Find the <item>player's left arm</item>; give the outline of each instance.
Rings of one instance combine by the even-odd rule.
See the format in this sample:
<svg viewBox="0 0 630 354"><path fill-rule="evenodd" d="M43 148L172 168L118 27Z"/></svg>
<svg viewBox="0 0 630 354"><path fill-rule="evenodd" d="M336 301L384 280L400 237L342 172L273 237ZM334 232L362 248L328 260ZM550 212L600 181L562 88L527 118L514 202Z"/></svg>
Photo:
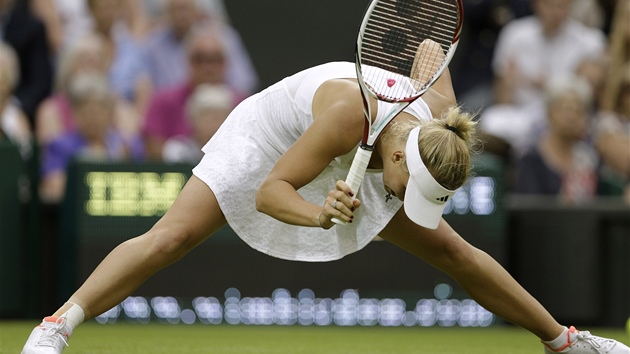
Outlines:
<svg viewBox="0 0 630 354"><path fill-rule="evenodd" d="M260 187L256 196L256 206L258 210L288 224L307 226L319 226L321 221L327 227L332 226L329 216L335 216L348 221L352 215L352 208L360 205L360 201L353 202L348 195L350 188L342 182L338 183L335 189L328 194L327 217L319 218L322 206L305 201L296 190L315 179L329 164L334 158L348 153L356 147L361 138L364 124L361 97L356 82L341 79L325 82L318 90L313 101L313 122L303 134L278 161ZM330 208L329 202L335 200L340 200L337 209Z"/></svg>

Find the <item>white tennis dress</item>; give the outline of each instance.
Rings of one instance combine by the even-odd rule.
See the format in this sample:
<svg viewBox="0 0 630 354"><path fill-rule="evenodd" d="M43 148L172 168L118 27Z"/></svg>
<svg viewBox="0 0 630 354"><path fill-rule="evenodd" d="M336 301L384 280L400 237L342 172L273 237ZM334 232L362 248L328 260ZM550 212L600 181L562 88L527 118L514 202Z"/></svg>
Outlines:
<svg viewBox="0 0 630 354"><path fill-rule="evenodd" d="M242 102L229 116L214 136L202 149L205 154L201 162L193 169L193 173L211 188L232 229L249 245L259 251L281 259L304 261L327 261L339 259L364 247L383 229L403 204L395 198L386 202L381 170L368 170L357 196L362 202L362 207L355 212L353 222L342 226L338 225L328 230L317 227L305 227L286 224L255 210L255 196L257 190L276 162L306 130L312 122L312 101L317 88L325 81L336 78L356 78L355 65L348 62L333 62L308 69L286 78ZM317 178L297 191L306 200L322 206L329 191L333 189L337 180L345 180L355 152L334 159ZM425 102L418 98L406 111L423 120L430 119L431 113Z"/></svg>

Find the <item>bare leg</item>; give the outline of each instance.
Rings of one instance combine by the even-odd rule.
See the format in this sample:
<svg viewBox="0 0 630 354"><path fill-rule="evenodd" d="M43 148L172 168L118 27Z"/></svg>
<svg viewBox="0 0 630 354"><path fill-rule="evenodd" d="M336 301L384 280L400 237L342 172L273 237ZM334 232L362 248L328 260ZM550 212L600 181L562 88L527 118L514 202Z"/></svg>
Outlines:
<svg viewBox="0 0 630 354"><path fill-rule="evenodd" d="M77 304L83 308L86 320L95 317L116 305L126 298L154 273L178 260L227 223L214 194L207 185L193 175L166 214L147 233L124 242L115 248L100 264L85 282L71 297L69 301ZM60 316L70 307L67 303L53 315Z"/></svg>
<svg viewBox="0 0 630 354"><path fill-rule="evenodd" d="M415 224L409 220L401 209L379 236L406 250L453 277L472 297L478 303L488 310L505 319L528 330L543 340L552 340L562 333L563 328L525 289L520 286L502 266L486 253L472 246L463 239L443 220L436 230L425 229Z"/></svg>

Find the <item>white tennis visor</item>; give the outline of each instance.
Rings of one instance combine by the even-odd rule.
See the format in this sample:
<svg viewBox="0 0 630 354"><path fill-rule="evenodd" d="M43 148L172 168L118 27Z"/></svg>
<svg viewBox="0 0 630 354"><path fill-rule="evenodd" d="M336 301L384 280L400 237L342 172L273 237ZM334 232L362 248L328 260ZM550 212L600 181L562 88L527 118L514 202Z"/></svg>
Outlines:
<svg viewBox="0 0 630 354"><path fill-rule="evenodd" d="M445 204L456 191L444 188L436 181L425 166L420 155L418 146L420 127L415 127L410 133L406 145L406 161L410 176L407 184L404 201L404 210L408 217L415 223L426 228L435 229L437 228L441 219Z"/></svg>

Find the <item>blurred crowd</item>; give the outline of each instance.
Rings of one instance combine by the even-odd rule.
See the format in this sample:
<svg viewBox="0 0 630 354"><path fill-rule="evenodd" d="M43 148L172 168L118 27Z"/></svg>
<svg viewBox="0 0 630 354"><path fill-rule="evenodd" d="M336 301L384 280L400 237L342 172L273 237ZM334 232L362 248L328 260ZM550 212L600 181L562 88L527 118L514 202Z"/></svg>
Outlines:
<svg viewBox="0 0 630 354"><path fill-rule="evenodd" d="M114 161L156 161L196 163L201 157L200 149L240 101L260 89L256 70L238 31L232 26L222 0L0 0L0 138L14 141L25 160L36 159L40 170L39 195L43 202L57 204L64 196L67 165L76 157ZM465 0L465 26L457 56L451 64L456 92L463 107L478 113L485 153L499 155L506 163L510 191L515 193L557 195L570 202L580 202L602 195L624 196L630 202L630 0Z"/></svg>
<svg viewBox="0 0 630 354"><path fill-rule="evenodd" d="M509 188L511 193L557 196L568 203L580 203L603 195L622 196L630 203L630 1L624 0L476 0L464 2L467 24L463 31L476 34L464 47L464 63L459 63L454 78L467 78L455 83L458 97L462 104L479 113L479 125L486 153L497 155L505 161Z"/></svg>
<svg viewBox="0 0 630 354"><path fill-rule="evenodd" d="M201 154L200 148L214 133L237 104L258 89L258 77L249 54L238 32L230 25L223 2L215 0L0 0L0 136L17 144L24 159L36 158L40 170L39 197L46 203L57 203L62 199L65 189L67 167L73 159L84 158L111 161L134 161L197 162ZM38 156L33 157L33 147L38 147Z"/></svg>

